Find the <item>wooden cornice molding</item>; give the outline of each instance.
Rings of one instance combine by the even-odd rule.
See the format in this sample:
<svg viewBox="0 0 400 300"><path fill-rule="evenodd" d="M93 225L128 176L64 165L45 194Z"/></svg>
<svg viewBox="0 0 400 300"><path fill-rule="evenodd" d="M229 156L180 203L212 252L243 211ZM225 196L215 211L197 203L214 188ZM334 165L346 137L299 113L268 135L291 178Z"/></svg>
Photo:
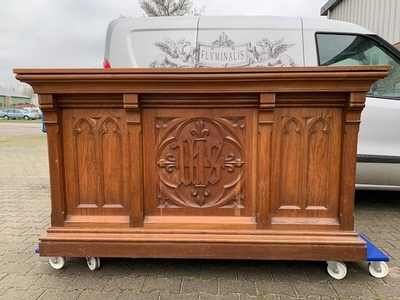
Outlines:
<svg viewBox="0 0 400 300"><path fill-rule="evenodd" d="M357 66L355 67L293 67L271 68L249 68L165 69L50 69L13 69L17 79L31 85L36 93L83 93L94 89L99 93L233 93L265 92L300 91L325 91L329 90L342 91L368 91L373 82L386 76L391 66ZM355 80L358 84L354 85ZM340 80L341 84L337 84Z"/></svg>

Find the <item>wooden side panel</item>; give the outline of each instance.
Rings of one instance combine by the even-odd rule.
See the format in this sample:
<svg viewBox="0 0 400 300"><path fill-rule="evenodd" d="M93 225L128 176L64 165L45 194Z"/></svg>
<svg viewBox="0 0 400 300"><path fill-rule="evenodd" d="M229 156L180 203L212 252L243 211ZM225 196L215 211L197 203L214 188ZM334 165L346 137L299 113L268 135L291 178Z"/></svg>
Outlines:
<svg viewBox="0 0 400 300"><path fill-rule="evenodd" d="M298 228L302 226L328 226L337 229L339 215L340 181L341 170L340 161L341 157L342 115L342 108L307 107L305 108L276 108L275 115L273 141L272 186L273 190L271 204L272 228L281 228L294 225Z"/></svg>

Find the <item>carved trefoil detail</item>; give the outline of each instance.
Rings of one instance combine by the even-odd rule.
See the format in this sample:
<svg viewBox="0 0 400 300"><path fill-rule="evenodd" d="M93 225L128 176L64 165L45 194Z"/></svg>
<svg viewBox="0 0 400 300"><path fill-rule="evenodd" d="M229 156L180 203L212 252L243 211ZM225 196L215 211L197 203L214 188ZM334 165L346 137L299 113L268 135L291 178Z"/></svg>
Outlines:
<svg viewBox="0 0 400 300"><path fill-rule="evenodd" d="M244 208L245 199L243 195L244 173L244 118L209 118L199 117L188 119L181 118L171 119L156 119L156 125L156 140L158 141L156 157L158 180L158 208L181 208L185 207L200 208L216 207L237 208ZM163 121L167 122L160 126Z"/></svg>

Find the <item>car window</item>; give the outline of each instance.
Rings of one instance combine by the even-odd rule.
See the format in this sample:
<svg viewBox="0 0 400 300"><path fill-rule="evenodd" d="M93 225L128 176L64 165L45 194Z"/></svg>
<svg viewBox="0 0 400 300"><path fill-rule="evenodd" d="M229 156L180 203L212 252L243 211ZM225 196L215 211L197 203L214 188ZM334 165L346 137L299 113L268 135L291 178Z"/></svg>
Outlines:
<svg viewBox="0 0 400 300"><path fill-rule="evenodd" d="M389 75L383 79L376 81L372 86L367 96L389 98L400 100L400 58L387 49L383 44L378 41L367 36L335 34L316 33L319 65L324 66L346 66L369 65L391 65L393 68L389 71Z"/></svg>

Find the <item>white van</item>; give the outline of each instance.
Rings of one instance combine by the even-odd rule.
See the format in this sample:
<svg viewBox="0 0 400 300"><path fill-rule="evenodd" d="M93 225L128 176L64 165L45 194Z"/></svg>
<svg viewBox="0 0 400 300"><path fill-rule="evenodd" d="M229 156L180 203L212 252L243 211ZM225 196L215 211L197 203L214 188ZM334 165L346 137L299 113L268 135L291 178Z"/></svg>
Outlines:
<svg viewBox="0 0 400 300"><path fill-rule="evenodd" d="M373 189L400 190L400 52L373 32L354 24L320 18L281 17L261 16L192 16L188 17L127 18L114 20L109 25L106 38L104 68L186 68L205 67L312 66L345 65L366 65L389 64L393 66L388 77L378 81L372 86L366 101L366 107L363 112L358 144L357 189Z"/></svg>

